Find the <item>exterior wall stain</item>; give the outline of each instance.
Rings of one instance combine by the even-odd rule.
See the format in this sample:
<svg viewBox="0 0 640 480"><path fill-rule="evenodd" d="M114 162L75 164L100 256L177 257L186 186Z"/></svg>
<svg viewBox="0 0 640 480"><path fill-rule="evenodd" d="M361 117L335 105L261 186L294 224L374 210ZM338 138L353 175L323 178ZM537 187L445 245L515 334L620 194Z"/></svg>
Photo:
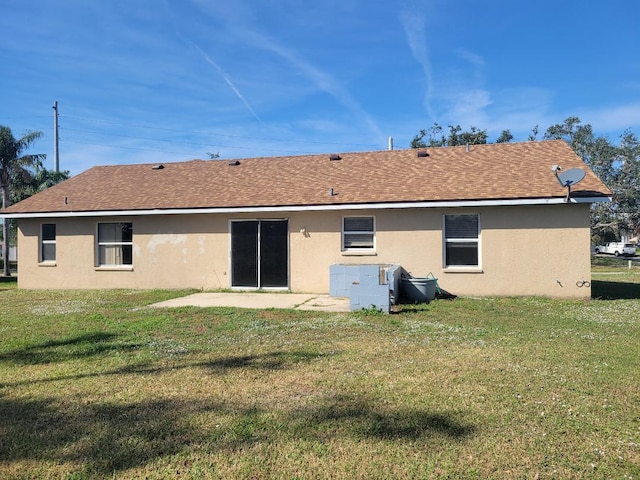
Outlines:
<svg viewBox="0 0 640 480"><path fill-rule="evenodd" d="M229 221L241 218L289 219L289 283L291 291L303 293L329 293L331 264L398 264L417 278L433 272L442 289L459 296L526 295L590 298L590 288L575 285L590 279L589 204L565 204L545 206L519 206L464 208L429 208L374 210L297 212L231 215L219 214L159 215L101 218L93 217L49 218L45 222L33 219L19 219L18 243L19 287L36 289L53 288L194 288L208 290L230 287L230 254ZM443 214L477 213L481 220L480 247L481 266L473 271L454 271L443 267ZM96 268L96 224L105 221L127 221L133 224L134 261L131 270L107 271ZM354 255L342 251L342 218L346 215L371 215L375 217L375 251ZM56 223L56 265L38 263L40 223Z"/></svg>

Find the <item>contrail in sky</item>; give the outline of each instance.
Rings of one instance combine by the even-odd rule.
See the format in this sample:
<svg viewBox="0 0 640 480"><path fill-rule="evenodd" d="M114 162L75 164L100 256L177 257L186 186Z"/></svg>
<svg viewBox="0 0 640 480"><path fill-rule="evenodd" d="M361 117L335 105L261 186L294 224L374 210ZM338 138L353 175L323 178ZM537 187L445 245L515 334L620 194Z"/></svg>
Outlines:
<svg viewBox="0 0 640 480"><path fill-rule="evenodd" d="M255 31L244 31L243 38L252 40L255 46L270 51L283 58L313 81L316 86L334 97L345 107L351 112L361 117L378 138L385 137L373 119L355 100L346 89L341 86L332 76L316 67L314 65L298 56L295 51L282 45L270 37L256 33Z"/></svg>
<svg viewBox="0 0 640 480"><path fill-rule="evenodd" d="M251 113L261 124L263 123L261 119L254 110L246 99L234 84L227 73L214 61L197 45L193 42L189 40L185 40L195 47L201 55L202 55L206 62L213 66L223 78L239 99L243 102L245 106Z"/></svg>
<svg viewBox="0 0 640 480"><path fill-rule="evenodd" d="M420 15L404 11L400 13L399 18L403 26L410 50L415 58L421 66L424 73L426 91L424 103L428 114L432 119L435 118L432 106L433 86L432 69L425 34L425 19Z"/></svg>

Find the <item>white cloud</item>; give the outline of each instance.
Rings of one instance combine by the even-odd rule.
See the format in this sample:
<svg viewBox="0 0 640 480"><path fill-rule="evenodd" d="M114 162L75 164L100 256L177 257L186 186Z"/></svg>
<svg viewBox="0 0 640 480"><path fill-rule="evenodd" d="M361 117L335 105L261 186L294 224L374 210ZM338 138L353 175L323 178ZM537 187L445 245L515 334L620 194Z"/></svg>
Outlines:
<svg viewBox="0 0 640 480"><path fill-rule="evenodd" d="M489 115L488 122L482 126L497 136L501 131L506 129L510 130L517 140L526 140L532 129L538 125L542 132L551 123L561 121L554 117L551 109L553 102L553 96L551 92L543 89L531 87L519 87L499 90L492 92L493 105L488 109Z"/></svg>
<svg viewBox="0 0 640 480"><path fill-rule="evenodd" d="M486 63L483 57L469 50L462 48L456 50L457 55L461 58L479 67L484 67Z"/></svg>
<svg viewBox="0 0 640 480"><path fill-rule="evenodd" d="M612 132L618 134L622 134L624 130L629 129L637 130L640 126L640 102L604 107L596 109L584 109L577 113L583 123L587 123L592 125L596 133L600 131L607 132Z"/></svg>
<svg viewBox="0 0 640 480"><path fill-rule="evenodd" d="M492 103L491 96L488 91L481 89L468 89L453 93L450 93L448 100L450 104L447 113L447 115L452 123L460 124L464 128L471 126L475 126L479 128L483 125L486 125L489 117L486 110Z"/></svg>

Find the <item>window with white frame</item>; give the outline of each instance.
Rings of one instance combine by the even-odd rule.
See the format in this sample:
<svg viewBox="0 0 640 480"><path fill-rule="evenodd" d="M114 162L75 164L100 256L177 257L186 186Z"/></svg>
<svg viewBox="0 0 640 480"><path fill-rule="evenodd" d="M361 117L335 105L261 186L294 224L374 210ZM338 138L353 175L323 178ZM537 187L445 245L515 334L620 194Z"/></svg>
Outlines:
<svg viewBox="0 0 640 480"><path fill-rule="evenodd" d="M373 251L375 247L375 220L373 216L358 216L356 217L343 217L342 240L342 251Z"/></svg>
<svg viewBox="0 0 640 480"><path fill-rule="evenodd" d="M109 266L132 265L132 249L133 245L132 238L132 223L119 222L113 223L98 223L98 240L97 245L98 249L97 256L99 266Z"/></svg>
<svg viewBox="0 0 640 480"><path fill-rule="evenodd" d="M479 266L479 234L480 230L479 219L479 215L475 214L461 214L459 215L444 215L444 235L445 243L444 247L445 267L475 267Z"/></svg>
<svg viewBox="0 0 640 480"><path fill-rule="evenodd" d="M42 262L54 262L56 259L56 224L42 224L41 229L40 260Z"/></svg>

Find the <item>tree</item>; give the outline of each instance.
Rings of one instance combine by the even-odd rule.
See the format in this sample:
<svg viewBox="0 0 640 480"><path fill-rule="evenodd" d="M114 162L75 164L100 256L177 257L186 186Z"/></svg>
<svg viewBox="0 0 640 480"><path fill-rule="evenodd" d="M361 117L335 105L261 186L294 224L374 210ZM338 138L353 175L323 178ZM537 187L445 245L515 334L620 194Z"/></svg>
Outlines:
<svg viewBox="0 0 640 480"><path fill-rule="evenodd" d="M15 204L29 197L69 178L71 173L67 171L58 172L44 168L37 168L34 174L28 175L32 172L25 172L25 175L14 176L11 180L10 189L10 204ZM17 234L16 224L13 222L9 222L10 233L9 236L10 241L15 241Z"/></svg>
<svg viewBox="0 0 640 480"><path fill-rule="evenodd" d="M544 135L544 139L564 139L581 158L590 164L590 160L595 146L596 138L590 124L582 125L579 117L568 117L562 124L550 125Z"/></svg>
<svg viewBox="0 0 640 480"><path fill-rule="evenodd" d="M567 118L561 123L549 126L543 135L544 139L564 139L576 153L613 192L612 203L596 203L592 205L591 218L593 233L602 241L614 240L626 234L640 235L640 142L636 136L627 130L620 137L619 146L611 142L607 138L595 135L590 124L583 124L578 117L572 116ZM487 143L487 131L473 127L468 131L462 131L460 125L455 126L449 125L449 133L446 137L440 124L435 123L430 128L421 130L411 142L411 148L420 148ZM503 130L496 143L510 142L514 138L509 130ZM537 124L528 136L528 141L536 141L540 132Z"/></svg>
<svg viewBox="0 0 640 480"><path fill-rule="evenodd" d="M628 130L621 135L621 142L618 151L618 155L614 163L614 197L617 202L616 208L621 228L627 232L636 235L640 235L640 143L637 137Z"/></svg>
<svg viewBox="0 0 640 480"><path fill-rule="evenodd" d="M578 117L568 117L563 123L550 126L544 134L544 139L564 139L595 173L609 188L613 194L612 202L608 204L594 204L592 208L592 230L602 239L606 239L612 235L619 236L626 234L638 233L640 226L640 142L631 132L627 131L621 135L620 146L613 145L607 138L594 135L591 125L582 123Z"/></svg>
<svg viewBox="0 0 640 480"><path fill-rule="evenodd" d="M474 126L471 127L469 131L462 131L462 128L458 125L454 127L449 124L450 133L447 142L449 146L464 145L469 145L486 144L488 136L487 134L487 130L479 130Z"/></svg>
<svg viewBox="0 0 640 480"><path fill-rule="evenodd" d="M36 168L35 173L29 178L21 177L12 179L10 191L10 202L13 204L23 200L56 184L68 179L70 176L70 171L64 171L58 172L44 168Z"/></svg>
<svg viewBox="0 0 640 480"><path fill-rule="evenodd" d="M514 138L509 129L505 130L503 130L500 136L496 139L496 143L506 143L510 142Z"/></svg>
<svg viewBox="0 0 640 480"><path fill-rule="evenodd" d="M0 125L0 187L2 195L2 209L6 208L10 205L11 193L11 185L15 182L26 181L33 176L28 168L42 168L42 160L47 156L43 154L25 154L26 150L43 135L40 131L28 132L21 138L16 139L9 127ZM10 276L9 257L9 222L3 221L3 237L4 241L2 254L4 259L4 276Z"/></svg>
<svg viewBox="0 0 640 480"><path fill-rule="evenodd" d="M446 146L446 139L442 133L442 128L439 124L435 123L427 129L420 130L419 134L415 136L411 142L411 148L416 148L437 147ZM425 141L426 136L429 142Z"/></svg>
<svg viewBox="0 0 640 480"><path fill-rule="evenodd" d="M474 125L467 131L463 131L460 125L453 126L448 124L449 134L447 137L444 136L442 127L435 122L430 128L421 130L411 141L411 148L421 148L434 147L482 144L487 144L487 130L478 130Z"/></svg>

